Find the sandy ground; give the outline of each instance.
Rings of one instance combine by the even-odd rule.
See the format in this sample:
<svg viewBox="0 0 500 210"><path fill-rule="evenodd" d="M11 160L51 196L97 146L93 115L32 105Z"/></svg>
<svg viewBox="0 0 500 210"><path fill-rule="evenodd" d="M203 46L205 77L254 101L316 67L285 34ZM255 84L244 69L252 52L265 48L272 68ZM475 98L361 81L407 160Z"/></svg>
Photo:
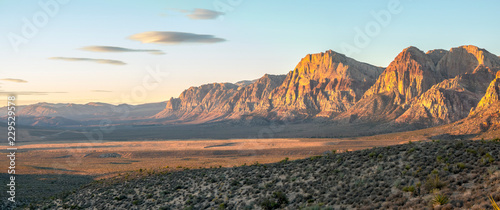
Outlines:
<svg viewBox="0 0 500 210"><path fill-rule="evenodd" d="M182 168L219 167L229 167L262 163L277 162L286 158L292 160L322 154L327 151L335 150L339 152L356 150L407 142L396 138L390 141L381 141L380 138L366 137L362 138L336 139L241 139L219 140L137 141L125 141L74 143L33 144L18 146L16 165L16 174L67 174L90 175L98 177L107 177L130 171L144 169L157 169L178 170ZM8 166L7 159L2 158L0 164ZM6 152L6 146L0 146L0 151ZM110 153L118 157L108 157Z"/></svg>
<svg viewBox="0 0 500 210"><path fill-rule="evenodd" d="M322 154L327 151L335 150L339 152L349 151L369 148L377 146L383 146L400 143L400 140L382 141L376 138L351 138L349 139L247 139L213 140L145 141L126 141L74 143L40 144L33 144L18 146L16 165L16 174L69 174L90 175L98 177L107 177L130 171L144 169L169 169L174 170L183 168L218 167L227 167L240 166L244 164L267 163L276 162L288 158L292 160ZM3 157L0 161L0 165L8 165L7 160ZM7 147L0 145L0 150L5 152ZM110 153L119 157L107 157Z"/></svg>

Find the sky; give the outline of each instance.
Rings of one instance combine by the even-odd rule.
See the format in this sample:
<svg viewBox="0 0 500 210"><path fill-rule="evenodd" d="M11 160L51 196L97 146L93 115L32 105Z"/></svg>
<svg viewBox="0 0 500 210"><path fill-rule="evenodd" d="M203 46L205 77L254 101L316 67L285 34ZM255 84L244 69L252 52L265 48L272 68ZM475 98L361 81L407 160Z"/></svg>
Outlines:
<svg viewBox="0 0 500 210"><path fill-rule="evenodd" d="M415 46L424 51L435 49L445 49L472 44L500 56L500 44L497 40L500 29L496 23L500 2L491 0L479 1L440 1L384 0L336 1L276 0L272 1L256 0L185 0L181 1L165 0L120 1L116 0L44 0L32 1L0 0L0 104L6 104L7 95L16 94L18 105L42 102L57 103L82 103L94 102L139 104L164 101L177 96L187 88L213 82L233 82L256 79L266 74L287 74L306 54L323 52L330 49L347 55L359 61L385 67L406 47Z"/></svg>

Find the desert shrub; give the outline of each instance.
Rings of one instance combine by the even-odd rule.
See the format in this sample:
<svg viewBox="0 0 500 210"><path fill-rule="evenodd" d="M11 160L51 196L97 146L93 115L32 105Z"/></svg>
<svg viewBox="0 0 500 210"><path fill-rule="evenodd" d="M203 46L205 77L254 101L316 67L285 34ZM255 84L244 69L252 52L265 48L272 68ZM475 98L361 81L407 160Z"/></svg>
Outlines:
<svg viewBox="0 0 500 210"><path fill-rule="evenodd" d="M460 148L464 147L464 143L462 142L458 142L455 144L455 148L457 149L461 149Z"/></svg>
<svg viewBox="0 0 500 210"><path fill-rule="evenodd" d="M440 163L442 162L443 157L441 156L437 156L436 159L437 162Z"/></svg>
<svg viewBox="0 0 500 210"><path fill-rule="evenodd" d="M449 198L445 195L441 194L437 194L433 196L432 203L436 205L443 205L448 203L449 202Z"/></svg>
<svg viewBox="0 0 500 210"><path fill-rule="evenodd" d="M320 158L323 156L312 156L311 158L310 156L310 160L314 161L315 160Z"/></svg>
<svg viewBox="0 0 500 210"><path fill-rule="evenodd" d="M482 162L485 164L489 163L493 163L494 162L494 158L493 157L490 153L486 153L482 159Z"/></svg>
<svg viewBox="0 0 500 210"><path fill-rule="evenodd" d="M406 192L412 192L412 194L415 190L415 187L413 186L405 186L404 188L403 186L403 191Z"/></svg>
<svg viewBox="0 0 500 210"><path fill-rule="evenodd" d="M425 184L425 188L430 191L434 189L442 189L445 185L445 183L441 181L438 175L436 173L433 177L433 175L429 175L427 179Z"/></svg>
<svg viewBox="0 0 500 210"><path fill-rule="evenodd" d="M123 200L127 198L125 195L121 195L113 198L115 199L113 200L119 200L117 201Z"/></svg>
<svg viewBox="0 0 500 210"><path fill-rule="evenodd" d="M226 209L226 204L225 203L221 203L218 207L218 210L222 210Z"/></svg>
<svg viewBox="0 0 500 210"><path fill-rule="evenodd" d="M260 205L263 209L268 210L277 209L289 203L288 199L284 193L280 191L276 192L274 192L270 198L265 198L260 204Z"/></svg>
<svg viewBox="0 0 500 210"><path fill-rule="evenodd" d="M472 149L466 149L467 152L473 154L477 154L477 151Z"/></svg>
<svg viewBox="0 0 500 210"><path fill-rule="evenodd" d="M460 162L461 163L457 163L457 167L461 169L465 169L466 167L466 165L464 163Z"/></svg>

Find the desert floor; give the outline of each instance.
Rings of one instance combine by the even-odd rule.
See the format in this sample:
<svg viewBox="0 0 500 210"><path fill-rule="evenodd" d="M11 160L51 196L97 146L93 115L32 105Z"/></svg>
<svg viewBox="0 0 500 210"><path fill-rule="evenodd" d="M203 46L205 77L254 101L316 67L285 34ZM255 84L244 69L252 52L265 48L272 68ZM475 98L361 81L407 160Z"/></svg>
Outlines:
<svg viewBox="0 0 500 210"><path fill-rule="evenodd" d="M336 139L242 139L220 140L177 140L155 141L114 141L37 144L31 144L18 146L16 165L16 174L56 174L79 175L90 175L97 179L112 176L120 173L144 169L158 169L175 170L189 168L231 167L245 164L266 163L277 162L286 158L293 160L322 154L327 151L335 150L339 152L357 150L375 147L392 145L409 141L397 138L391 140L383 140L371 137L360 137L358 138ZM9 165L7 159L1 158L0 165ZM0 147L0 151L7 151L5 147Z"/></svg>

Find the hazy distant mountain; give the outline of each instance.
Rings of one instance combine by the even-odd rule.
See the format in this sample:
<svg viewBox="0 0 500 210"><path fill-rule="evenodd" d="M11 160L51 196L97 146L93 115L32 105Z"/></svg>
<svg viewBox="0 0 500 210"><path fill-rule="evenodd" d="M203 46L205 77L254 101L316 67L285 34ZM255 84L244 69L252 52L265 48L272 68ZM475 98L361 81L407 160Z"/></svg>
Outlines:
<svg viewBox="0 0 500 210"><path fill-rule="evenodd" d="M147 119L164 109L166 102L161 102L157 103L154 103L138 105L129 105L125 104L115 105L103 103L71 104L73 103L66 104L62 103L55 104L49 103L40 103L16 107L16 115L20 124L24 124L36 126L47 126L84 125L89 124L84 122L93 120L98 122L99 120L106 119L132 120L137 119ZM7 111L6 107L0 108L0 113L4 113L2 117L5 118Z"/></svg>

